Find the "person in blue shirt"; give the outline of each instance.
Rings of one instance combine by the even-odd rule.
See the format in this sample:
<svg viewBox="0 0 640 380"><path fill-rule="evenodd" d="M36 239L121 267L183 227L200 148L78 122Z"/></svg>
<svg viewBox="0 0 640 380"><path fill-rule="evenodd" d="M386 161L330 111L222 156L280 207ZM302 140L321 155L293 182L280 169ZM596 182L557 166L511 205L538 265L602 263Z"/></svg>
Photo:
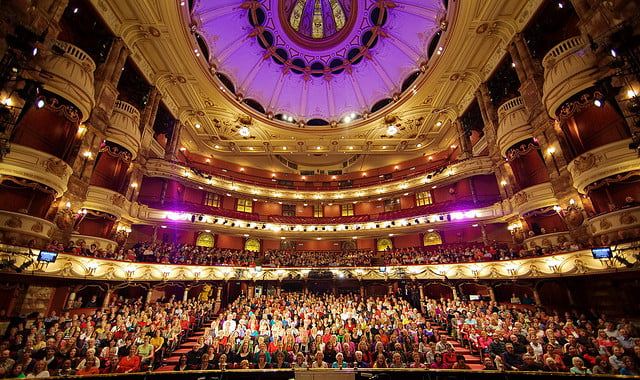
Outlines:
<svg viewBox="0 0 640 380"><path fill-rule="evenodd" d="M348 363L346 362L344 362L344 357L342 353L337 353L336 356L336 361L332 364L331 368L348 368Z"/></svg>

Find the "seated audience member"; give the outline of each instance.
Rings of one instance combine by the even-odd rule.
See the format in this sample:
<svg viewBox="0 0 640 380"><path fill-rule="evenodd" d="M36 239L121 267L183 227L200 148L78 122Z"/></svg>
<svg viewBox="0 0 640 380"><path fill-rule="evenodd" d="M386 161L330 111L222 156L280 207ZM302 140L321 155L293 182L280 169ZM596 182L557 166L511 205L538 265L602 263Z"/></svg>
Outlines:
<svg viewBox="0 0 640 380"><path fill-rule="evenodd" d="M492 361L490 357L485 357L482 362L483 366L483 370L497 370L493 360Z"/></svg>
<svg viewBox="0 0 640 380"><path fill-rule="evenodd" d="M175 365L173 369L175 371L183 371L188 370L190 369L188 364L186 355L181 355L179 359L179 360L178 364Z"/></svg>
<svg viewBox="0 0 640 380"><path fill-rule="evenodd" d="M421 357L419 352L414 352L413 355L413 360L409 365L410 368L425 368L427 367L426 364L422 363L421 361Z"/></svg>
<svg viewBox="0 0 640 380"><path fill-rule="evenodd" d="M71 361L68 359L66 359L61 362L60 368L54 371L52 375L56 377L62 377L71 376L75 375L76 371L71 365Z"/></svg>
<svg viewBox="0 0 640 380"><path fill-rule="evenodd" d="M336 361L332 363L331 368L340 368L340 369L349 367L348 363L344 361L344 356L342 352L336 354Z"/></svg>
<svg viewBox="0 0 640 380"><path fill-rule="evenodd" d="M527 353L526 352L523 356L524 365L519 369L522 371L530 371L534 372L543 370L543 366L540 363L536 362L536 359L534 355Z"/></svg>
<svg viewBox="0 0 640 380"><path fill-rule="evenodd" d="M429 368L434 369L447 369L450 367L443 361L443 357L441 353L436 353L434 356L434 361Z"/></svg>
<svg viewBox="0 0 640 380"><path fill-rule="evenodd" d="M275 355L276 355L276 360L271 367L275 369L290 368L289 364L285 361L285 353L282 351L277 351Z"/></svg>
<svg viewBox="0 0 640 380"><path fill-rule="evenodd" d="M31 378L35 378L50 377L51 375L47 368L46 361L42 360L38 360L35 364L32 372L27 375L26 377Z"/></svg>
<svg viewBox="0 0 640 380"><path fill-rule="evenodd" d="M292 364L292 368L296 369L307 368L308 368L308 366L305 360L305 355L301 352L297 352L299 353L296 353L294 362Z"/></svg>
<svg viewBox="0 0 640 380"><path fill-rule="evenodd" d="M85 361L85 363L84 367L76 371L76 375L92 375L99 374L99 368L95 366L96 360L98 360L94 357L95 358L90 358Z"/></svg>
<svg viewBox="0 0 640 380"><path fill-rule="evenodd" d="M464 356L462 355L457 355L456 359L456 363L453 364L451 368L453 369L464 370L470 370L471 368L467 363L466 365L466 360Z"/></svg>
<svg viewBox="0 0 640 380"><path fill-rule="evenodd" d="M584 362L581 358L576 356L572 358L572 362L573 366L569 369L572 374L583 375L590 375L592 374L591 370L585 367Z"/></svg>
<svg viewBox="0 0 640 380"><path fill-rule="evenodd" d="M120 359L119 366L119 370L123 373L137 372L140 371L141 359L137 354L137 346L132 346L128 355Z"/></svg>
<svg viewBox="0 0 640 380"><path fill-rule="evenodd" d="M519 371L520 367L524 365L524 362L522 358L519 354L515 353L514 347L512 343L507 343L505 346L507 351L502 354L502 360L505 370L512 371Z"/></svg>
<svg viewBox="0 0 640 380"><path fill-rule="evenodd" d="M607 357L597 356L595 359L595 364L592 368L592 373L595 375L611 375L615 374L615 371L612 366L611 366Z"/></svg>
<svg viewBox="0 0 640 380"><path fill-rule="evenodd" d="M635 360L634 360L629 356L624 356L622 360L623 362L623 367L620 371L620 375L633 376L638 376L640 375L640 371L638 369L638 365Z"/></svg>

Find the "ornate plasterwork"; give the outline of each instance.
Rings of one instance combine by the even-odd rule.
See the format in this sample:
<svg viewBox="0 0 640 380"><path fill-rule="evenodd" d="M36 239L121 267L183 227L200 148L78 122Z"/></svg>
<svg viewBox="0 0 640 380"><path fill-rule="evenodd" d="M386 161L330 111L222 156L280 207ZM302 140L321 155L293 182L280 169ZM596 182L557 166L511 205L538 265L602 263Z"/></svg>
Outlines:
<svg viewBox="0 0 640 380"><path fill-rule="evenodd" d="M57 46L59 51L65 52L61 54L51 51L47 51L44 56L38 56L37 58L42 69L40 73L40 78L44 84L43 88L67 100L80 110L81 116L77 117L78 121L82 122L88 119L91 112L95 105L94 92L94 73L96 66L94 62L89 55L77 47L67 42L61 41L54 41L52 44Z"/></svg>
<svg viewBox="0 0 640 380"><path fill-rule="evenodd" d="M74 170L63 161L56 157L35 149L16 144L11 144L11 150L0 162L0 174L7 176L13 176L42 184L52 189L58 194L63 194L67 189L67 183Z"/></svg>
<svg viewBox="0 0 640 380"><path fill-rule="evenodd" d="M549 181L544 183L532 186L520 191L513 196L510 200L513 205L514 211L522 215L530 211L556 205L558 202L553 191L553 187Z"/></svg>
<svg viewBox="0 0 640 380"><path fill-rule="evenodd" d="M640 235L640 207L633 207L631 208L626 208L600 215L587 220L586 224L592 234L597 237L605 237L607 242ZM620 237L620 234L625 235Z"/></svg>
<svg viewBox="0 0 640 380"><path fill-rule="evenodd" d="M443 277L462 279L510 279L535 277L542 278L560 277L570 275L583 275L600 274L630 270L617 261L604 262L593 258L590 249L527 259L473 263L402 266L387 266L385 272L369 267L330 267L335 276L342 275L365 280L404 279L409 278L419 280ZM291 274L305 278L313 270L327 270L327 268L290 268L284 269L263 267L259 272L252 267L171 265L165 264L136 263L65 254L60 254L56 262L45 265L33 264L28 270L16 275L46 277L51 276L83 279L90 275L93 280L126 281L151 281L164 282L174 280L192 281L205 280L280 280ZM20 247L0 246L0 259L11 256L10 252L21 250L28 254L28 250ZM16 256L17 261L16 265L20 265L26 258L22 256ZM7 267L0 272L12 270ZM618 245L618 249L625 248Z"/></svg>
<svg viewBox="0 0 640 380"><path fill-rule="evenodd" d="M17 243L26 245L31 238L44 243L49 240L55 227L54 224L46 220L35 217L25 214L17 213L6 211L0 211L0 230L4 235L3 241L7 241L12 238L16 238Z"/></svg>
<svg viewBox="0 0 640 380"><path fill-rule="evenodd" d="M629 172L640 170L640 161L635 151L628 148L632 139L625 139L613 143L607 144L584 153L571 161L566 167L571 174L574 187L584 194L588 186L602 179Z"/></svg>

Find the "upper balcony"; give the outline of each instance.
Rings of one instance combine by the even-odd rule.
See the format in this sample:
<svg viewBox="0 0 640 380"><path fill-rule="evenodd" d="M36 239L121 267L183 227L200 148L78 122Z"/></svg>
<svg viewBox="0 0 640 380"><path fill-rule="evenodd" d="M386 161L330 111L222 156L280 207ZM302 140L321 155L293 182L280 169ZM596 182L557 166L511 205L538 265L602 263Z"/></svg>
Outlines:
<svg viewBox="0 0 640 380"><path fill-rule="evenodd" d="M529 122L529 114L523 102L522 97L516 97L502 104L498 109L498 113L499 123L497 133L497 140L498 146L503 157L505 157L508 149L521 141L532 138L532 128Z"/></svg>
<svg viewBox="0 0 640 380"><path fill-rule="evenodd" d="M592 86L599 79L597 59L596 55L582 36L576 36L561 42L550 50L541 61L544 68L543 100L550 118L557 119L556 110L570 97Z"/></svg>
<svg viewBox="0 0 640 380"><path fill-rule="evenodd" d="M81 122L87 120L95 104L94 72L96 68L94 61L84 51L69 43L57 40L53 42L53 46L50 52L39 58L39 64L42 69L40 73L40 78L44 84L43 88L65 99L73 104L81 111L82 115Z"/></svg>
<svg viewBox="0 0 640 380"><path fill-rule="evenodd" d="M518 192L510 199L514 211L521 215L531 211L550 206L557 205L558 202L553 191L553 188L550 182L546 182L532 186L531 186Z"/></svg>
<svg viewBox="0 0 640 380"><path fill-rule="evenodd" d="M140 145L141 135L139 127L140 121L140 112L132 105L121 100L115 102L114 110L110 120L110 123L106 131L107 139L127 149L132 154L132 160L136 158Z"/></svg>
<svg viewBox="0 0 640 380"><path fill-rule="evenodd" d="M426 186L440 186L448 184L477 175L487 175L493 173L491 158L484 156L480 156L456 162L449 165L424 171L413 170L411 176L386 180L379 178L370 185L356 188L330 190L319 192L317 188L305 189L304 187L296 189L280 186L275 183L271 185L246 182L232 176L225 176L209 173L180 164L160 159L149 159L146 164L147 176L152 177L160 177L174 179L179 178L183 182L188 183L195 187L227 192L232 194L259 198L266 197L280 201L302 202L306 200L311 201L333 200L338 201L360 200L395 195Z"/></svg>
<svg viewBox="0 0 640 380"><path fill-rule="evenodd" d="M571 161L567 166L568 171L570 172L573 179L573 185L578 191L584 194L587 186L599 180L619 174L636 170L640 170L640 160L634 150L629 149L629 144L633 141L630 139L625 139L598 147L580 155Z"/></svg>

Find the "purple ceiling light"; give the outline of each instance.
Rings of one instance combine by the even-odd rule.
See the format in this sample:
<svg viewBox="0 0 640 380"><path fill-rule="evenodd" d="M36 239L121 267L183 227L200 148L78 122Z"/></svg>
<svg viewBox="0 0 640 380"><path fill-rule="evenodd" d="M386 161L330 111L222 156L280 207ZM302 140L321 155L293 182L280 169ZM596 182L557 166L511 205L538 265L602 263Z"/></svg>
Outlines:
<svg viewBox="0 0 640 380"><path fill-rule="evenodd" d="M197 31L208 46L211 64L232 83L238 93L257 108L273 115L286 114L297 120L321 119L332 122L346 122L345 115L370 113L375 104L401 94L403 81L416 72L427 59L427 52L432 38L440 29L440 23L446 13L441 0L199 0L193 9L192 19Z"/></svg>

